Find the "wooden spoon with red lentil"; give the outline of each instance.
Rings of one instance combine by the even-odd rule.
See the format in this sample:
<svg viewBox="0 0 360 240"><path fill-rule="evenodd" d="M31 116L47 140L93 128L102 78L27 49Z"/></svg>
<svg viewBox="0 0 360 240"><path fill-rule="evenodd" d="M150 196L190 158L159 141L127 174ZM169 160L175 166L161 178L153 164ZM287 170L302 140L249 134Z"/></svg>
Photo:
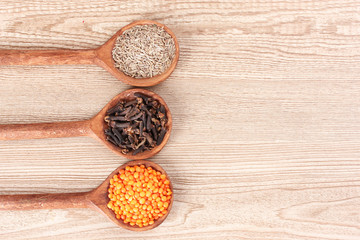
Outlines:
<svg viewBox="0 0 360 240"><path fill-rule="evenodd" d="M167 174L163 168L157 164L146 160L135 160L124 164L111 173L103 183L95 189L89 192L71 193L39 194L5 195L0 195L0 210L23 210L46 209L85 208L90 208L98 211L104 214L111 220L118 225L124 228L135 231L143 231L152 229L160 225L167 217L172 207L173 201L173 187Z"/></svg>

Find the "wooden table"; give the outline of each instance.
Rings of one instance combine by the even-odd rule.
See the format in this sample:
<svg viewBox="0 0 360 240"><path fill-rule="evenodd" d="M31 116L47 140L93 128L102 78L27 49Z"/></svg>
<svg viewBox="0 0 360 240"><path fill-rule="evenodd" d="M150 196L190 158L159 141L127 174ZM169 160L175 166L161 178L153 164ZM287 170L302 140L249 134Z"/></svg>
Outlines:
<svg viewBox="0 0 360 240"><path fill-rule="evenodd" d="M175 3L168 1L48 1L0 1L0 49L22 49L94 48L102 44L122 26L139 19L152 19L166 24L177 35L181 49L180 62L171 77L159 85L149 88L162 96L172 111L174 123L170 141L161 153L151 159L165 168L173 181L175 198L174 206L167 220L158 228L148 232L136 233L119 228L98 213L87 209L12 211L0 211L0 239L268 239L360 239L360 1L329 0L325 1L306 0L230 1L179 1ZM117 80L100 67L80 65L76 66L0 66L0 124L80 120L93 116L115 95L130 87ZM113 169L127 161L111 152L92 138L80 138L9 141L0 143L0 194L76 192L91 190L99 185Z"/></svg>

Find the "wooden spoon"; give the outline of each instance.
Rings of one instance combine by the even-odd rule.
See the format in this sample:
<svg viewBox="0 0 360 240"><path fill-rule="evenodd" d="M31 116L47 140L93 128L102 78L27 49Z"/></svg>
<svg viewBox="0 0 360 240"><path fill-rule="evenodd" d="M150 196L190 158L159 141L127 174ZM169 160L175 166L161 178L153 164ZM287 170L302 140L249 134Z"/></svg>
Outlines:
<svg viewBox="0 0 360 240"><path fill-rule="evenodd" d="M151 167L165 175L169 179L171 192L173 192L173 188L170 179L164 169L156 163L145 160L137 160L135 161L131 161L121 166L111 173L103 183L95 189L89 192L71 193L43 194L4 195L0 195L0 210L22 210L45 209L54 209L77 208L91 208L105 214L107 217L118 225L124 228L135 231L143 231L153 229L162 223L168 215L172 207L174 197L172 195L167 213L163 216L155 221L154 224L143 227L133 226L126 224L121 220L116 219L114 212L106 206L109 201L108 194L108 190L110 179L122 169L123 169L127 166L145 165L145 167Z"/></svg>
<svg viewBox="0 0 360 240"><path fill-rule="evenodd" d="M52 138L67 137L90 136L100 141L117 154L129 159L144 159L149 158L161 151L169 139L172 128L172 117L169 109L164 100L157 94L148 90L142 89L129 89L119 94L112 99L99 113L89 120L65 122L45 123L23 124L8 124L0 125L0 140L12 140L31 139ZM123 154L120 148L107 141L104 131L108 126L104 120L107 110L113 107L121 100L129 101L135 99L134 93L141 93L156 100L165 107L166 115L168 120L166 126L167 131L160 145L156 146L152 149L133 155L131 151L127 154Z"/></svg>
<svg viewBox="0 0 360 240"><path fill-rule="evenodd" d="M96 64L104 68L118 79L125 83L135 86L153 86L163 81L168 78L175 68L179 58L179 46L176 37L172 31L163 24L149 20L139 20L131 23L122 28L116 33L103 45L95 49L67 50L69 49L47 50L0 50L0 65L51 65L74 64ZM163 73L150 78L143 78L137 79L126 75L115 67L113 58L112 57L112 51L117 38L119 36L126 30L138 25L147 25L150 24L155 24L164 28L164 30L170 34L174 40L176 49L173 61L169 68Z"/></svg>

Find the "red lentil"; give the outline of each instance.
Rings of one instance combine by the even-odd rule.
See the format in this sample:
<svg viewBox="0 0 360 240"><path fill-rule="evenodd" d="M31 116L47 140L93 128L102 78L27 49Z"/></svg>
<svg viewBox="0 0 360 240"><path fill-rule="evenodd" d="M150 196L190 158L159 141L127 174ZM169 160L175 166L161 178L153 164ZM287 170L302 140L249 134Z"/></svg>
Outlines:
<svg viewBox="0 0 360 240"><path fill-rule="evenodd" d="M108 189L108 196L110 200L107 206L114 211L116 218L132 226L142 227L154 224L156 220L166 214L171 198L172 193L170 187L170 181L164 175L150 167L147 168L143 165L132 167L128 166L124 169L120 170L118 174L114 175L110 181L110 185Z"/></svg>

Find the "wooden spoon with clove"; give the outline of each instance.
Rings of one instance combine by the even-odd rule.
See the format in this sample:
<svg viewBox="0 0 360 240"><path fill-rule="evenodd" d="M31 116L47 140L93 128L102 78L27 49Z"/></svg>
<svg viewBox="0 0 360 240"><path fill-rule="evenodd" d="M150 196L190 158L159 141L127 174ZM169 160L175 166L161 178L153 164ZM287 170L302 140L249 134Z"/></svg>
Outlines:
<svg viewBox="0 0 360 240"><path fill-rule="evenodd" d="M169 109L164 100L157 94L148 90L142 89L129 89L117 95L96 115L92 118L87 120L81 121L60 122L48 123L20 124L8 124L0 125L0 140L13 140L30 139L53 138L67 137L90 136L98 140L114 152L126 158L135 160L140 159L146 159L151 157L161 151L169 139L172 128L172 117ZM146 150L135 155L134 156L132 151L124 154L121 148L108 141L105 132L109 125L104 120L108 110L114 108L121 100L130 101L134 100L137 93L150 97L158 101L162 105L164 106L167 119L165 126L166 132L161 143L150 150Z"/></svg>
<svg viewBox="0 0 360 240"><path fill-rule="evenodd" d="M103 45L95 49L67 50L69 49L47 50L0 50L0 65L52 65L75 64L95 64L102 67L118 79L125 83L135 86L142 86L142 87L155 85L163 81L168 78L175 68L179 58L179 46L176 37L172 31L163 24L150 20L138 20L140 21L135 21L123 27L116 33ZM164 28L165 31L170 34L173 39L175 44L175 56L169 68L163 73L150 78L134 78L126 75L115 67L115 63L112 57L112 52L117 38L125 31L137 25L149 25L151 24L155 24L160 27Z"/></svg>
<svg viewBox="0 0 360 240"><path fill-rule="evenodd" d="M112 221L118 225L124 228L135 231L143 231L152 229L160 225L167 217L172 207L174 197L172 195L168 209L166 214L155 221L154 224L143 227L133 226L126 224L121 220L116 219L114 212L106 206L109 202L108 193L108 189L110 181L116 173L117 175L121 169L125 169L126 166L137 166L142 164L146 167L151 167L165 175L169 181L170 179L164 169L156 163L145 160L138 160L134 161L131 161L121 166L111 173L103 183L95 189L89 192L71 193L43 194L33 194L11 195L0 195L0 210L23 210L46 209L55 209L78 208L90 208L103 213ZM174 191L170 180L170 187L172 193Z"/></svg>

